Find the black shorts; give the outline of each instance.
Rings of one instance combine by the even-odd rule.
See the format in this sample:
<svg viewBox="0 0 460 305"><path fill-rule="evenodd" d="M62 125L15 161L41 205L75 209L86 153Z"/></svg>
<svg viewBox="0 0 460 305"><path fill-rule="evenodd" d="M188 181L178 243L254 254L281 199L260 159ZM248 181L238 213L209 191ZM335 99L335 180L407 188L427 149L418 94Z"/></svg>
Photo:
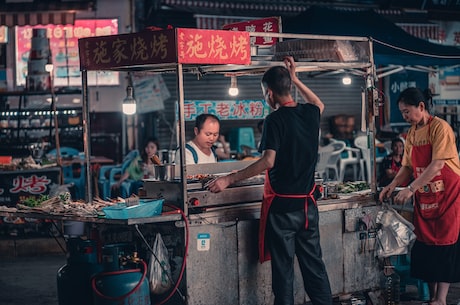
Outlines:
<svg viewBox="0 0 460 305"><path fill-rule="evenodd" d="M460 282L460 237L454 245L440 246L428 245L417 240L411 250L411 277L421 279L427 282L442 282L453 283Z"/></svg>

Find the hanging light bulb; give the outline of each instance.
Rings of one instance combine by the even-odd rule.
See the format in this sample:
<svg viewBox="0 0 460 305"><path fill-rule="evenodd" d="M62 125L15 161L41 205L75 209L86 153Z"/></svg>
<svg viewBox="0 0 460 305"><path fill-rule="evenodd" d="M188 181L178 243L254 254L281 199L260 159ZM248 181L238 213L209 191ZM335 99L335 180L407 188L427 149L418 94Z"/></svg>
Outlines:
<svg viewBox="0 0 460 305"><path fill-rule="evenodd" d="M350 85L352 82L352 80L350 76L349 75L345 75L342 79L342 83L345 85Z"/></svg>
<svg viewBox="0 0 460 305"><path fill-rule="evenodd" d="M127 95L123 101L123 113L127 115L132 115L136 113L136 101L133 96L133 87L131 86L127 86L126 93L127 91Z"/></svg>
<svg viewBox="0 0 460 305"><path fill-rule="evenodd" d="M228 92L230 96L237 96L239 94L239 90L237 86L237 83L236 76L231 76L231 85Z"/></svg>

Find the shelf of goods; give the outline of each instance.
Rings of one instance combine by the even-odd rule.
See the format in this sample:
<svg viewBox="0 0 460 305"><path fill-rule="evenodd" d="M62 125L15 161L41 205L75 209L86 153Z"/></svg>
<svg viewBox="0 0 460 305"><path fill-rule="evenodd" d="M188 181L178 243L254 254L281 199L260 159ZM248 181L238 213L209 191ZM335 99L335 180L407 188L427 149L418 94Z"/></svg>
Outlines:
<svg viewBox="0 0 460 305"><path fill-rule="evenodd" d="M61 90L56 92L46 91L24 91L0 92L0 97L8 98L15 97L19 98L18 104L18 108L5 110L0 111L0 143L11 145L17 147L30 148L31 144L42 142L45 138L49 142L54 142L55 134L57 130L61 139L82 139L83 132L82 123L82 111L81 107L55 108L55 99L60 95L77 95L81 94L81 90L72 89L74 90ZM40 106L26 106L31 98L40 100ZM45 99L51 99L50 103Z"/></svg>

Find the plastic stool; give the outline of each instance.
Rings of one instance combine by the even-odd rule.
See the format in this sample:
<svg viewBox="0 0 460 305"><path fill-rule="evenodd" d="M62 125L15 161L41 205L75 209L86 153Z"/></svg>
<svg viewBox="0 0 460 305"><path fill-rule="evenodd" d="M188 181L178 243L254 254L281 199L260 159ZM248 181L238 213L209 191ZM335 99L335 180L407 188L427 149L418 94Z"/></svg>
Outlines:
<svg viewBox="0 0 460 305"><path fill-rule="evenodd" d="M410 259L408 255L399 255L391 257L391 262L395 267L396 271L400 277L400 291L405 293L407 285L412 285L417 286L419 299L422 301L428 301L430 297L428 284L422 280L410 277Z"/></svg>

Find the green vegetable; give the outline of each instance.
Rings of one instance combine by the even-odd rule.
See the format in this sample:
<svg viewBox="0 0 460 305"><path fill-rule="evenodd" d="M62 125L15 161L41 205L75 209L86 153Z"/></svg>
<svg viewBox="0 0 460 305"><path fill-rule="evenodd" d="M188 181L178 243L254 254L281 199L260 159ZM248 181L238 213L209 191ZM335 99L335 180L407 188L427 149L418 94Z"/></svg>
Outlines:
<svg viewBox="0 0 460 305"><path fill-rule="evenodd" d="M49 196L47 195L41 195L38 197L29 197L23 200L21 203L27 206L31 207L35 207L40 206L41 203L49 199Z"/></svg>
<svg viewBox="0 0 460 305"><path fill-rule="evenodd" d="M338 192L341 193L348 193L360 191L364 190L369 189L369 186L367 182L357 181L353 182L347 182L338 184Z"/></svg>

